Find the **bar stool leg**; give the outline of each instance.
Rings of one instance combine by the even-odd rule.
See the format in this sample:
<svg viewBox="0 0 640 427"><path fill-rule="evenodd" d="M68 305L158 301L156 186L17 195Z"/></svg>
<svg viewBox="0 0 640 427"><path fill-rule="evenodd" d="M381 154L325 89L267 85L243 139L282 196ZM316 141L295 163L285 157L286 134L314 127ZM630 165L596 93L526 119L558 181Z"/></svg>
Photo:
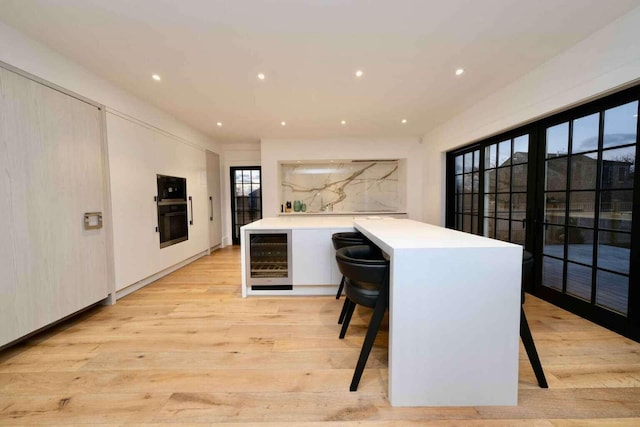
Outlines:
<svg viewBox="0 0 640 427"><path fill-rule="evenodd" d="M523 308L521 308L520 335L531 364L540 387L543 388L548 388L548 385L545 376L530 330Z"/></svg>
<svg viewBox="0 0 640 427"><path fill-rule="evenodd" d="M349 304L347 306L347 310L343 322L342 327L339 338L343 339L346 334L349 324L356 306L356 304L351 301L347 298L346 299L345 304Z"/></svg>
<svg viewBox="0 0 640 427"><path fill-rule="evenodd" d="M342 308L339 318L338 324L342 324L343 322L348 308L349 302L348 298L345 298L345 301Z"/></svg>
<svg viewBox="0 0 640 427"><path fill-rule="evenodd" d="M344 286L345 278L343 274L336 296L336 299L339 299L342 293Z"/></svg>
<svg viewBox="0 0 640 427"><path fill-rule="evenodd" d="M382 292L377 302L372 315L363 345L355 370L350 387L350 391L356 391L357 389L367 361L372 348L387 307L387 301L386 294Z"/></svg>

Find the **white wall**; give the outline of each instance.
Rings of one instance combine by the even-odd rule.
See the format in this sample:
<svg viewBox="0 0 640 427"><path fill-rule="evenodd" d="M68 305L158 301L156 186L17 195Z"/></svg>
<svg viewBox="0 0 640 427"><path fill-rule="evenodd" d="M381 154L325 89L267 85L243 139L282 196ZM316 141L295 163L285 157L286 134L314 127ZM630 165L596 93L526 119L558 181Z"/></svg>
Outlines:
<svg viewBox="0 0 640 427"><path fill-rule="evenodd" d="M423 193L422 182L422 154L423 149L419 138L342 138L313 140L303 139L263 139L261 142L263 217L273 217L278 215L280 204L278 196L279 192L278 161L349 159L407 159L407 213L409 218L422 221L422 197Z"/></svg>
<svg viewBox="0 0 640 427"><path fill-rule="evenodd" d="M640 7L615 21L503 89L493 94L464 112L444 123L424 136L424 200L423 209L425 221L434 224L444 225L445 207L445 152L452 149L551 114L605 94L640 80Z"/></svg>
<svg viewBox="0 0 640 427"><path fill-rule="evenodd" d="M245 143L243 144L224 144L221 157L222 169L222 179L221 181L223 198L222 205L223 234L222 247L232 244L231 205L230 176L230 168L237 166L261 166L261 158L260 143Z"/></svg>

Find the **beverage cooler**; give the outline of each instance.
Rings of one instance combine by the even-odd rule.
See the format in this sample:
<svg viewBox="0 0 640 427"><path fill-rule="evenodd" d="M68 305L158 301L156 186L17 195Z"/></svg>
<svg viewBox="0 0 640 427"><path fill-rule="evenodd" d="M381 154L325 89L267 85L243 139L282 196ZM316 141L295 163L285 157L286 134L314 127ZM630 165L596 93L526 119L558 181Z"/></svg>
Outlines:
<svg viewBox="0 0 640 427"><path fill-rule="evenodd" d="M292 279L291 230L246 230L245 241L245 255L247 284L253 290L292 290Z"/></svg>

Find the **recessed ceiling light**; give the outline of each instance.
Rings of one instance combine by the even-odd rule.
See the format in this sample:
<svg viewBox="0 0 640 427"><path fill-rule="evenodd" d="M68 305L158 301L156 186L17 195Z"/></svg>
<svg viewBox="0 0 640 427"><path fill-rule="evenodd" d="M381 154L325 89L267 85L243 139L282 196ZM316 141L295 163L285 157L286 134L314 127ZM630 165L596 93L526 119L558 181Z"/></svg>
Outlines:
<svg viewBox="0 0 640 427"><path fill-rule="evenodd" d="M403 119L400 121L404 124L408 123L407 122L407 119Z"/></svg>
<svg viewBox="0 0 640 427"><path fill-rule="evenodd" d="M217 126L220 127L222 126L222 122L217 122Z"/></svg>
<svg viewBox="0 0 640 427"><path fill-rule="evenodd" d="M464 69L460 68L455 71L455 75L458 76L462 75L464 73Z"/></svg>
<svg viewBox="0 0 640 427"><path fill-rule="evenodd" d="M355 76L357 77L361 77L363 76L363 72L362 70L358 70L355 72Z"/></svg>
<svg viewBox="0 0 640 427"><path fill-rule="evenodd" d="M286 126L286 122L284 121L282 121L281 124L282 126Z"/></svg>
<svg viewBox="0 0 640 427"><path fill-rule="evenodd" d="M345 125L346 123L345 119L344 121L343 119L341 122L342 125Z"/></svg>
<svg viewBox="0 0 640 427"><path fill-rule="evenodd" d="M259 80L264 80L265 78L265 74L261 73L260 72L257 76Z"/></svg>
<svg viewBox="0 0 640 427"><path fill-rule="evenodd" d="M152 79L156 81L160 81L161 79L160 75L157 74L153 74L152 77Z"/></svg>

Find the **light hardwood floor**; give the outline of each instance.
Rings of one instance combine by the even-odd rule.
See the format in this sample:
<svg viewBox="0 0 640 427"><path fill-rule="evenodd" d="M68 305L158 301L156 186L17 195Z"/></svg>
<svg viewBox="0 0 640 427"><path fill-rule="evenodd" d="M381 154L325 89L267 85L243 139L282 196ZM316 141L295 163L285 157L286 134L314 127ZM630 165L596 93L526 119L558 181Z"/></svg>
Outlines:
<svg viewBox="0 0 640 427"><path fill-rule="evenodd" d="M433 408L392 408L387 401L387 332L381 332L357 392L347 391L367 324L369 310L358 308L345 341L338 340L339 327L336 322L342 302L330 297L255 297L243 300L240 295L239 249L227 247L188 266L107 307L98 307L0 354L0 425L69 425L90 424L113 425L221 425L362 425L387 426L427 425L444 426L640 426L640 345L530 296L525 307L550 386L548 390L539 389L523 349L520 358L519 405L512 407Z"/></svg>

